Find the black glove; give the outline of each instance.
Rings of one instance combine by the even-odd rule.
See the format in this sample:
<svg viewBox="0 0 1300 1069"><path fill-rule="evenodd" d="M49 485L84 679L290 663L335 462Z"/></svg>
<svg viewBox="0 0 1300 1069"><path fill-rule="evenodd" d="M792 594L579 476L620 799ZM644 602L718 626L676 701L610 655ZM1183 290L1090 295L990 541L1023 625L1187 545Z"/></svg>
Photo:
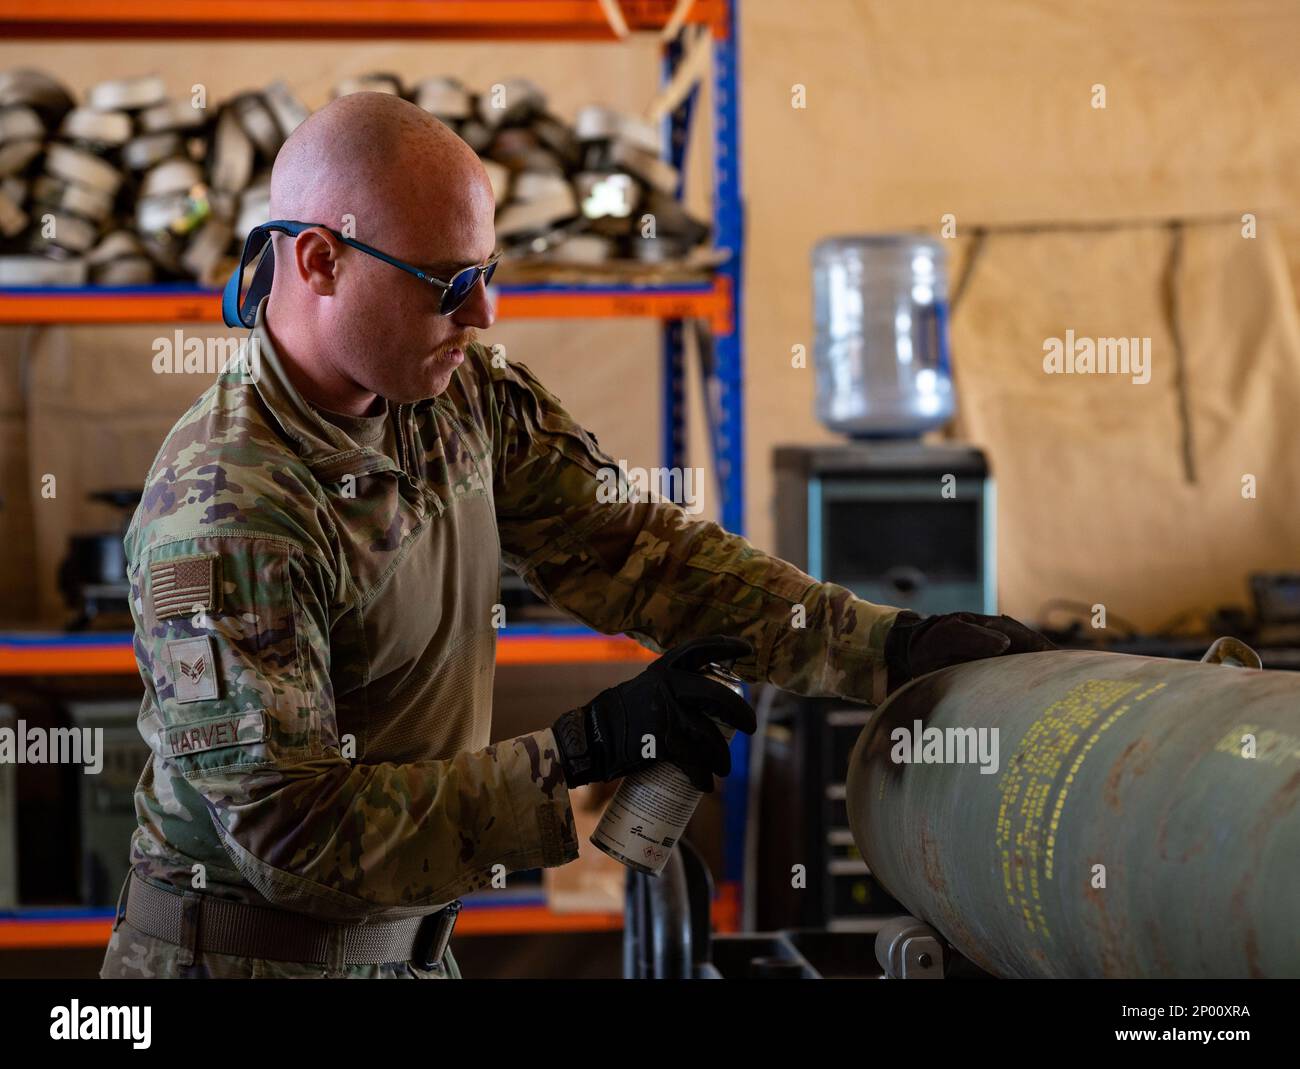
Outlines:
<svg viewBox="0 0 1300 1069"><path fill-rule="evenodd" d="M923 619L911 610L903 610L898 615L885 640L885 658L888 671L887 691L891 693L905 682L930 672L964 662L1003 655L1054 650L1058 648L1041 634L1005 615L991 616L965 612L935 615Z"/></svg>
<svg viewBox="0 0 1300 1069"><path fill-rule="evenodd" d="M697 674L699 670L714 662L731 661L753 653L751 645L743 639L715 636L691 640L663 654L636 678L602 691L587 706L564 713L553 725L567 786L571 787L620 777L653 763L642 756L643 736L652 735L655 741L656 760L669 761L681 768L700 791L713 791L713 775L726 776L731 767L728 743L709 716L752 735L756 728L755 714L746 701L724 684Z"/></svg>

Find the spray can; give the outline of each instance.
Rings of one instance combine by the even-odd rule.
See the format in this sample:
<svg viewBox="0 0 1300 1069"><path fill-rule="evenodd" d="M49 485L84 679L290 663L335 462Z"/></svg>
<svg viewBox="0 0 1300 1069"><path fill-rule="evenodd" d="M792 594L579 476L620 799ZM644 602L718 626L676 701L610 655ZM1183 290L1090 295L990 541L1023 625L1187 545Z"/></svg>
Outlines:
<svg viewBox="0 0 1300 1069"><path fill-rule="evenodd" d="M660 760L624 778L605 810L590 840L592 844L630 868L654 876L661 873L673 848L693 815L703 794L677 766ZM721 683L742 694L743 681L713 664L700 673ZM735 732L732 726L715 721L729 743Z"/></svg>

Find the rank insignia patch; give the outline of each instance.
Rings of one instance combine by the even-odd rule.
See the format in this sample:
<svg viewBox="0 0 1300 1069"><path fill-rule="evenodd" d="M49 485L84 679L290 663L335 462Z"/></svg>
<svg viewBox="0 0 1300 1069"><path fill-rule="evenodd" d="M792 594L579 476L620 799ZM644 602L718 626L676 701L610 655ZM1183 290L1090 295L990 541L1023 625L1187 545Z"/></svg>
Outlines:
<svg viewBox="0 0 1300 1069"><path fill-rule="evenodd" d="M167 652L172 668L172 681L177 702L182 703L214 699L218 698L217 671L211 636L167 642Z"/></svg>

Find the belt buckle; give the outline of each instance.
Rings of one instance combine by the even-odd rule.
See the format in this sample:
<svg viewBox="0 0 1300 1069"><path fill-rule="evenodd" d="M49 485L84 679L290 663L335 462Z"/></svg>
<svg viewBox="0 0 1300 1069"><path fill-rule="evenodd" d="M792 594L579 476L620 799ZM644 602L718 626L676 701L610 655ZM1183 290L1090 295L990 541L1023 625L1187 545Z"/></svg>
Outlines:
<svg viewBox="0 0 1300 1069"><path fill-rule="evenodd" d="M440 969L445 954L462 905L457 899L440 910L423 918L416 932L411 959L413 963L426 970Z"/></svg>

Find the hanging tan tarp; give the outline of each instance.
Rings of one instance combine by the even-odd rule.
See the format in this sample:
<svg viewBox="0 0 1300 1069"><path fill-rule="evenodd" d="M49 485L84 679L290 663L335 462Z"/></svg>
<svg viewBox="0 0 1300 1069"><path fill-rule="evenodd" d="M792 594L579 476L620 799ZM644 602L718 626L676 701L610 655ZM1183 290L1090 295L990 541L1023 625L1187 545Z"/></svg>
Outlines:
<svg viewBox="0 0 1300 1069"><path fill-rule="evenodd" d="M1266 221L1255 239L1245 238L1240 223L990 234L972 254L973 262L953 319L953 348L961 411L954 433L985 448L993 459L998 486L1000 595L1003 611L1033 619L1050 597L1097 605L1146 629L1158 627L1180 612L1246 602L1249 571L1295 569L1300 551L1300 466L1295 463L1296 413L1300 411L1300 327L1280 245ZM1083 339L1150 339L1149 381L1139 385L1132 374L1045 372L1048 339L1068 339L1083 353Z"/></svg>

